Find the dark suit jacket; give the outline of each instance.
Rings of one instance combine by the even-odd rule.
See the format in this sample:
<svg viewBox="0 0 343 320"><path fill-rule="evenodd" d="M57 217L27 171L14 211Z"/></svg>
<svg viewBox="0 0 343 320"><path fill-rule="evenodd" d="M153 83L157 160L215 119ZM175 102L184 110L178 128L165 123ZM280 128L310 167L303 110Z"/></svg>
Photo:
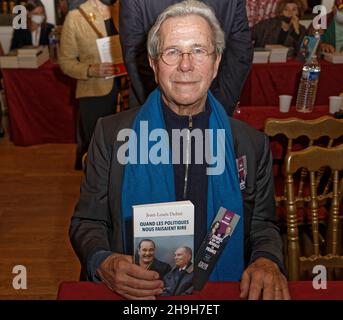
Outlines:
<svg viewBox="0 0 343 320"><path fill-rule="evenodd" d="M72 245L81 262L83 269L86 270L88 259L99 250L109 250L116 252L123 253L121 208L121 190L124 166L119 163L117 157L118 148L125 142L118 142L116 138L119 131L124 128L132 128L132 124L138 112L137 108L99 119L88 151L87 168L86 176L82 178L80 199L76 207L72 219L69 232ZM272 167L272 160L267 137L262 133L240 121L230 118L236 158L246 155L247 161L247 170L246 187L242 192L244 203L244 229L245 263L248 264L252 259L265 254L270 257L274 257L281 266L283 261L281 239L275 221L276 217L275 213L274 190Z"/></svg>
<svg viewBox="0 0 343 320"><path fill-rule="evenodd" d="M10 49L12 50L15 49L21 48L24 46L31 46L32 44L32 40L31 33L30 29L15 29L14 31ZM47 23L43 24L42 23L42 27L41 31L39 44L42 45L48 45L49 43L49 34L54 27L54 25Z"/></svg>
<svg viewBox="0 0 343 320"><path fill-rule="evenodd" d="M184 270L180 271L175 267L163 278L165 291L160 295L165 296L171 296L191 294L193 289L193 267L191 266Z"/></svg>
<svg viewBox="0 0 343 320"><path fill-rule="evenodd" d="M238 100L244 83L249 71L252 59L252 49L251 36L246 15L245 4L245 0L204 0L205 3L213 7L217 17L225 34L226 48L223 54L217 77L212 84L211 91L231 115ZM150 93L156 86L153 72L148 63L146 43L147 41L147 34L158 16L164 9L170 5L181 1L179 0L126 0L120 2L120 37L125 64L132 84L134 101L130 98L130 106L135 107L143 104Z"/></svg>
<svg viewBox="0 0 343 320"><path fill-rule="evenodd" d="M260 22L253 26L252 31L252 38L255 42L253 47L263 47L268 44L278 44L278 39L281 28L282 21L279 17L275 17ZM300 24L300 31L299 35L296 34L292 25L290 28L286 38L283 45L292 49L288 52L290 56L294 56L298 53L301 43L303 39L306 34L306 28Z"/></svg>
<svg viewBox="0 0 343 320"><path fill-rule="evenodd" d="M164 277L171 269L170 265L155 258L150 266L149 270L151 270L155 271L159 273L160 279L163 279Z"/></svg>

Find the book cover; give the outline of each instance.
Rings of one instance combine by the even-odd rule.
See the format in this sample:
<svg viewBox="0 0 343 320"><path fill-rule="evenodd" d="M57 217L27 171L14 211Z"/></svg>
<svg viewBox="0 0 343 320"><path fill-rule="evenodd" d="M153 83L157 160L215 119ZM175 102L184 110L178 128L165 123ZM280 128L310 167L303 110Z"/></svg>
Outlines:
<svg viewBox="0 0 343 320"><path fill-rule="evenodd" d="M309 61L313 55L315 54L319 43L319 39L317 39L313 36L305 36L300 46L299 52L297 55L297 59L301 61Z"/></svg>
<svg viewBox="0 0 343 320"><path fill-rule="evenodd" d="M231 211L221 207L218 212L211 226L196 255L194 266L194 280L193 284L195 290L201 290L206 283L216 263L228 242L235 229L240 217L240 216Z"/></svg>
<svg viewBox="0 0 343 320"><path fill-rule="evenodd" d="M134 259L136 264L146 269L158 272L164 283L164 290L162 295L169 296L191 294L193 289L193 272L194 250L194 205L189 201L178 201L174 202L160 203L133 206L133 237Z"/></svg>
<svg viewBox="0 0 343 320"><path fill-rule="evenodd" d="M122 51L119 38L119 34L114 36L107 37L101 38L96 40L97 47L99 54L101 62L103 63L107 62L115 64L115 68L114 75L110 77L106 77L106 79L110 79L110 78L122 76L127 74L124 64L122 55Z"/></svg>

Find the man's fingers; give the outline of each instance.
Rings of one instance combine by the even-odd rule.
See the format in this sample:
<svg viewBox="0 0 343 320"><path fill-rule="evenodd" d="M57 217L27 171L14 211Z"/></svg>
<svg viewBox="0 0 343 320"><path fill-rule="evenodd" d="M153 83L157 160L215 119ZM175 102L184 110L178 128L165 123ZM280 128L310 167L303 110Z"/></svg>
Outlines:
<svg viewBox="0 0 343 320"><path fill-rule="evenodd" d="M289 291L288 286L287 280L285 276L281 275L282 279L281 280L281 290L283 297L284 300L290 300L291 298Z"/></svg>
<svg viewBox="0 0 343 320"><path fill-rule="evenodd" d="M128 287L135 288L142 290L149 290L162 289L163 287L163 282L160 280L146 280L130 276L128 274L124 276L123 275L122 282L125 283Z"/></svg>
<svg viewBox="0 0 343 320"><path fill-rule="evenodd" d="M251 277L251 281L249 290L249 294L248 299L251 300L257 300L260 298L262 290L263 290L263 280L262 275L258 274L260 273L254 272Z"/></svg>
<svg viewBox="0 0 343 320"><path fill-rule="evenodd" d="M247 298L249 290L250 282L250 275L247 269L243 274L242 277L240 284L240 289L241 293L240 294L240 298Z"/></svg>
<svg viewBox="0 0 343 320"><path fill-rule="evenodd" d="M263 289L263 300L274 300L275 297L277 293L278 294L281 296L281 289L276 286L275 287L272 282L271 284L266 284L265 282Z"/></svg>
<svg viewBox="0 0 343 320"><path fill-rule="evenodd" d="M127 269L126 273L132 277L144 280L149 280L149 281L153 280L157 280L159 279L159 275L156 271L146 270L141 267L134 264L130 264Z"/></svg>

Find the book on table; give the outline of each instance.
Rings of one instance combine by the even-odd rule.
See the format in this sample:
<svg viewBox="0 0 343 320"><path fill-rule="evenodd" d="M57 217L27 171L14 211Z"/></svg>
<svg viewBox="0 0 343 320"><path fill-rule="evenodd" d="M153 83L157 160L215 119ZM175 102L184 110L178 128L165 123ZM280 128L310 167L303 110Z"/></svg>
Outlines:
<svg viewBox="0 0 343 320"><path fill-rule="evenodd" d="M194 236L194 205L189 201L177 201L171 202L140 205L133 206L133 237L134 259L136 264L146 269L158 272L160 278L164 283L164 290L162 295L178 295L191 294L193 289Z"/></svg>

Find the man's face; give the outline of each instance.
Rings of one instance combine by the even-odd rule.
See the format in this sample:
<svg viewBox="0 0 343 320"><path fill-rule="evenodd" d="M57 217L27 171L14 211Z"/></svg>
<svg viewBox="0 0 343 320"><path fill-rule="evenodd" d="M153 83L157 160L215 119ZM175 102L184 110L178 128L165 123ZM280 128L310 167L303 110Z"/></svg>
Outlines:
<svg viewBox="0 0 343 320"><path fill-rule="evenodd" d="M143 241L138 252L140 259L143 263L148 264L152 262L154 258L155 248L153 243L149 241Z"/></svg>
<svg viewBox="0 0 343 320"><path fill-rule="evenodd" d="M287 17L297 16L299 15L299 11L297 5L294 3L287 3L283 11L283 15Z"/></svg>
<svg viewBox="0 0 343 320"><path fill-rule="evenodd" d="M150 64L154 70L156 82L160 85L162 96L168 106L191 106L206 101L207 93L212 81L216 76L221 57L215 54L209 55L201 65L194 64L190 55L183 54L178 64L174 66L170 66L163 62L161 58L154 60L150 59ZM175 48L183 52L189 52L194 48L202 48L206 49L208 53L213 53L215 50L211 40L211 30L206 20L198 16L193 15L184 17L175 17L167 19L161 26L160 31L160 53L167 49Z"/></svg>
<svg viewBox="0 0 343 320"><path fill-rule="evenodd" d="M188 264L191 259L191 255L187 253L187 251L183 248L178 248L175 252L175 264L178 268L182 268Z"/></svg>

